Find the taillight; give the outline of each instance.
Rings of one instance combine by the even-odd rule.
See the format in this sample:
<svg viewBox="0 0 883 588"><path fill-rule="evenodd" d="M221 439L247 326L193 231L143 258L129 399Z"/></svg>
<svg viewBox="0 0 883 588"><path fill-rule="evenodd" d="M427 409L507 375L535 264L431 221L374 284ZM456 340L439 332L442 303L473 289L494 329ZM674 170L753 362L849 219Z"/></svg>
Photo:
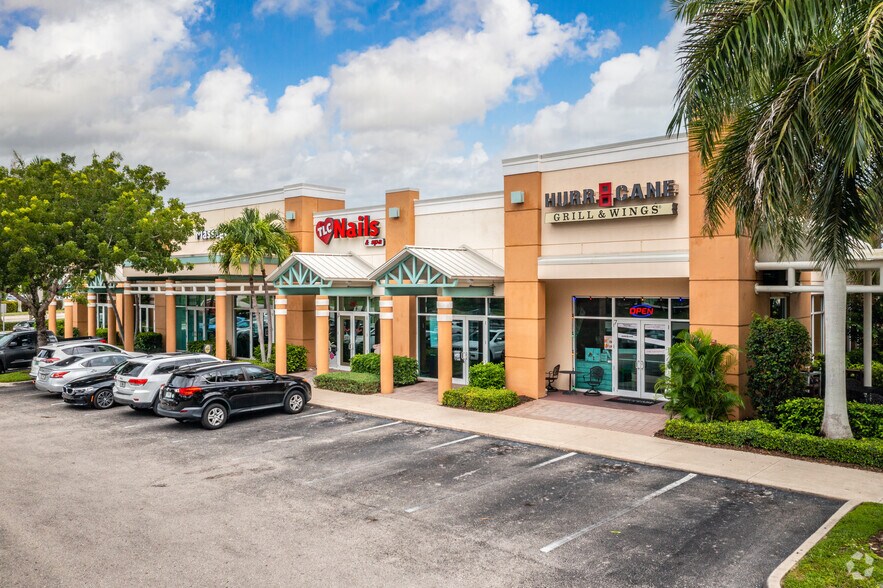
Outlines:
<svg viewBox="0 0 883 588"><path fill-rule="evenodd" d="M51 357L43 360L45 364L46 363L54 363L59 361L60 359L61 358Z"/></svg>
<svg viewBox="0 0 883 588"><path fill-rule="evenodd" d="M133 379L135 378L128 380L128 384L134 386L141 386L145 385L148 381L147 379Z"/></svg>
<svg viewBox="0 0 883 588"><path fill-rule="evenodd" d="M50 376L50 378L61 378L68 374L70 372L64 371L60 372L53 372Z"/></svg>
<svg viewBox="0 0 883 588"><path fill-rule="evenodd" d="M178 390L178 394L183 397L189 397L196 393L202 392L202 387L183 387Z"/></svg>

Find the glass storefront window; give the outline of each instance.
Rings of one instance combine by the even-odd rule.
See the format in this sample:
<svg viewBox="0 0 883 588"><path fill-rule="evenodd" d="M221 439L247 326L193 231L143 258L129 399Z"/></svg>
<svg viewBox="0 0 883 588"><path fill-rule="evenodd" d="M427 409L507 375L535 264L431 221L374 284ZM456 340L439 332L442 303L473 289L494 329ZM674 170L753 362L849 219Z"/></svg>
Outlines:
<svg viewBox="0 0 883 588"><path fill-rule="evenodd" d="M345 296L340 298L340 308L337 310L346 311L367 311L367 297L349 297Z"/></svg>
<svg viewBox="0 0 883 588"><path fill-rule="evenodd" d="M437 298L433 297L422 297L418 299L418 312L421 314L437 314Z"/></svg>
<svg viewBox="0 0 883 588"><path fill-rule="evenodd" d="M419 358L420 376L430 378L438 378L438 330L437 317L433 315L418 317L418 336Z"/></svg>
<svg viewBox="0 0 883 588"><path fill-rule="evenodd" d="M330 313L329 318L329 359L334 360L337 356L338 349L337 332L337 315L334 313Z"/></svg>
<svg viewBox="0 0 883 588"><path fill-rule="evenodd" d="M679 298L675 299L671 298L671 318L674 320L689 320L689 299Z"/></svg>
<svg viewBox="0 0 883 588"><path fill-rule="evenodd" d="M606 319L575 319L575 327L574 386L579 389L591 389L608 392L612 391L613 359L612 320Z"/></svg>
<svg viewBox="0 0 883 588"><path fill-rule="evenodd" d="M453 315L485 315L485 298L453 298Z"/></svg>
<svg viewBox="0 0 883 588"><path fill-rule="evenodd" d="M501 319L488 319L488 327L487 331L488 337L487 347L488 353L488 361L491 363L503 363L505 359L505 320Z"/></svg>
<svg viewBox="0 0 883 588"><path fill-rule="evenodd" d="M504 298L487 298L488 310L487 314L490 316L505 316L505 309Z"/></svg>
<svg viewBox="0 0 883 588"><path fill-rule="evenodd" d="M369 307L370 312L376 312L374 313L380 312L380 301L379 297L369 297L368 301L370 308Z"/></svg>
<svg viewBox="0 0 883 588"><path fill-rule="evenodd" d="M589 297L587 298L576 298L574 306L574 316L608 317L612 315L612 299L608 297Z"/></svg>
<svg viewBox="0 0 883 588"><path fill-rule="evenodd" d="M617 297L615 300L615 317L642 318L665 319L669 318L668 307L669 309L669 298L625 298ZM632 309L641 307L649 307L653 310L646 313L634 314Z"/></svg>
<svg viewBox="0 0 883 588"><path fill-rule="evenodd" d="M689 331L689 322L681 321L672 321L671 326L671 344L678 342L677 336L684 331Z"/></svg>
<svg viewBox="0 0 883 588"><path fill-rule="evenodd" d="M336 311L338 308L338 297L334 296L331 296L327 299L329 299L329 311Z"/></svg>

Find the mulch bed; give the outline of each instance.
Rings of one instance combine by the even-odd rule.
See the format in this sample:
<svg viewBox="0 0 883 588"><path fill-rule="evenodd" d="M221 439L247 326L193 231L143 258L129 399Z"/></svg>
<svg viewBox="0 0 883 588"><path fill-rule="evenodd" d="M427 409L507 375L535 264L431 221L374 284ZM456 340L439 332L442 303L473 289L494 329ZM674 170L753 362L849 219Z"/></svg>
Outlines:
<svg viewBox="0 0 883 588"><path fill-rule="evenodd" d="M865 471L883 472L883 469L835 461L822 458L814 458L794 455L786 452L768 450L747 446L736 446L730 445L712 444L675 438L665 435L664 429L661 429L654 434L655 437L696 445L760 454L793 459L854 469Z"/></svg>

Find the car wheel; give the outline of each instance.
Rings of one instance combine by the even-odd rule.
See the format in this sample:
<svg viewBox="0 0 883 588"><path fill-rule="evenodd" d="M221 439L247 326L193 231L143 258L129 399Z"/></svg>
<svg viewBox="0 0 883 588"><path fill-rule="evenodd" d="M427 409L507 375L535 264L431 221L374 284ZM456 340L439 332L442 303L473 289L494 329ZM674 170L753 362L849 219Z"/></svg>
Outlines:
<svg viewBox="0 0 883 588"><path fill-rule="evenodd" d="M201 418L201 423L202 427L209 430L213 430L221 428L226 423L228 416L228 412L225 406L219 403L214 403L206 407Z"/></svg>
<svg viewBox="0 0 883 588"><path fill-rule="evenodd" d="M152 405L151 410L155 415L159 416L158 410L159 398L159 393L157 393L157 395Z"/></svg>
<svg viewBox="0 0 883 588"><path fill-rule="evenodd" d="M99 409L106 409L112 407L114 404L113 390L105 388L100 390L94 394L92 403L94 408Z"/></svg>
<svg viewBox="0 0 883 588"><path fill-rule="evenodd" d="M0 361L0 374L2 374L6 372L7 370L6 366L4 362Z"/></svg>
<svg viewBox="0 0 883 588"><path fill-rule="evenodd" d="M302 412L306 405L306 400L304 395L301 391L293 390L286 395L283 405L284 412L291 414L296 414Z"/></svg>

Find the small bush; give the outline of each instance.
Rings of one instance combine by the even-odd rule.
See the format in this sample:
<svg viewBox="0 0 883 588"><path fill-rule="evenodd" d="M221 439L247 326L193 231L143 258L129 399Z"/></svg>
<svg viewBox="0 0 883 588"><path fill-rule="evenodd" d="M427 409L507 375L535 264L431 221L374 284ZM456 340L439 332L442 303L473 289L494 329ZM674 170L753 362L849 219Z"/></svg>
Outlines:
<svg viewBox="0 0 883 588"><path fill-rule="evenodd" d="M288 344L286 348L287 357L286 362L287 373L293 373L307 371L307 347ZM270 356L267 361L274 366L273 370L275 371L275 358L276 348L274 344L271 348Z"/></svg>
<svg viewBox="0 0 883 588"><path fill-rule="evenodd" d="M134 350L140 352L151 353L158 352L163 350L163 338L161 334L156 332L140 332L135 335L134 346Z"/></svg>
<svg viewBox="0 0 883 588"><path fill-rule="evenodd" d="M460 388L446 391L443 395L442 404L446 406L469 409L482 412L495 412L513 407L518 404L518 396L514 391L503 388L480 388L472 386L467 386Z"/></svg>
<svg viewBox="0 0 883 588"><path fill-rule="evenodd" d="M207 345L210 345L212 349L211 353L217 356L217 352L215 339L202 340L197 340L189 342L186 347L187 351L193 353L205 353L205 349ZM228 352L227 357L229 357L229 345L227 348Z"/></svg>
<svg viewBox="0 0 883 588"><path fill-rule="evenodd" d="M393 370L394 386L403 386L415 384L418 380L418 365L416 359L404 356L393 356ZM354 355L350 362L351 372L375 374L379 377L381 368L381 358L379 354L370 353Z"/></svg>
<svg viewBox="0 0 883 588"><path fill-rule="evenodd" d="M774 419L777 406L786 400L804 395L806 384L802 371L810 362L810 337L805 327L799 322L793 319L775 319L756 315L751 322L749 335L746 345L746 353L749 361L748 374L748 394L758 414L768 420Z"/></svg>
<svg viewBox="0 0 883 588"><path fill-rule="evenodd" d="M505 388L506 384L505 379L505 369L503 364L487 363L475 364L469 367L469 385L479 388L498 389Z"/></svg>
<svg viewBox="0 0 883 588"><path fill-rule="evenodd" d="M101 338L106 340L108 335L108 329L106 328L100 328L96 329L96 337Z"/></svg>
<svg viewBox="0 0 883 588"><path fill-rule="evenodd" d="M261 362L256 360L252 360L254 361L247 362L252 364L266 369L275 373L275 362Z"/></svg>
<svg viewBox="0 0 883 588"><path fill-rule="evenodd" d="M821 434L821 426L824 410L824 400L817 398L796 398L780 404L777 411L777 423L782 430L787 432L808 434L817 436ZM874 438L883 439L883 405L874 405L856 402L848 402L847 407L850 424L855 438Z"/></svg>
<svg viewBox="0 0 883 588"><path fill-rule="evenodd" d="M693 423L680 419L668 420L664 428L665 435L672 438L718 445L747 446L760 449L784 452L796 456L827 459L838 462L883 469L883 440L873 439L830 439L799 433L794 433L775 428L772 424L760 420L702 423Z"/></svg>
<svg viewBox="0 0 883 588"><path fill-rule="evenodd" d="M17 313L19 309L19 304L17 300L5 300L6 308L6 313Z"/></svg>
<svg viewBox="0 0 883 588"><path fill-rule="evenodd" d="M883 387L883 363L876 361L872 361L872 386L877 387ZM858 363L851 363L847 362L847 369L863 371L864 365L861 361Z"/></svg>
<svg viewBox="0 0 883 588"><path fill-rule="evenodd" d="M315 376L313 381L315 386L324 389L356 394L372 394L380 392L380 377L374 374L355 372L331 372L329 373Z"/></svg>

